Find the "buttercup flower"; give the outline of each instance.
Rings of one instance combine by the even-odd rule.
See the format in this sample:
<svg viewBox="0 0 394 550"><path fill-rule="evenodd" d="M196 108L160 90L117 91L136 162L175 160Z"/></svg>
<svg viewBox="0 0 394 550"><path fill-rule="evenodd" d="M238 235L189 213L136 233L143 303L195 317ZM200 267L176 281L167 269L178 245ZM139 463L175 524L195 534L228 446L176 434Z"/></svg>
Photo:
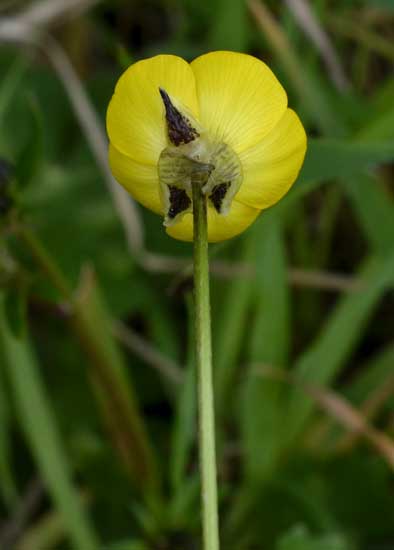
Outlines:
<svg viewBox="0 0 394 550"><path fill-rule="evenodd" d="M285 91L272 72L263 62L249 55L220 51L202 55L189 64L181 58L170 55L161 55L137 62L127 69L118 82L107 112L107 128L110 141L109 159L112 171L116 179L144 206L163 216L167 233L178 240L193 241L193 227L191 181L198 179L207 198L208 210L208 241L215 242L230 238L242 232L254 221L261 211L275 204L289 189L298 175L306 150L306 137L304 129L296 113L287 107L287 97Z"/></svg>

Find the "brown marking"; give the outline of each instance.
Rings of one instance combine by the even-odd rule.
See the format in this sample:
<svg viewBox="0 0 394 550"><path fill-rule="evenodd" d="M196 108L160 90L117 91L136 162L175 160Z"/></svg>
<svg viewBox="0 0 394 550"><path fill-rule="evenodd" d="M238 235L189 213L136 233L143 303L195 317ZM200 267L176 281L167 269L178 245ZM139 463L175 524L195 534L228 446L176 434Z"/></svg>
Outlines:
<svg viewBox="0 0 394 550"><path fill-rule="evenodd" d="M217 212L220 213L223 200L231 184L231 182L225 182L214 186L210 195L208 196Z"/></svg>
<svg viewBox="0 0 394 550"><path fill-rule="evenodd" d="M167 93L163 88L158 88L165 107L165 113L169 140L176 146L189 143L199 137L199 134L195 128L193 128L189 120L183 115L180 112L172 103Z"/></svg>
<svg viewBox="0 0 394 550"><path fill-rule="evenodd" d="M185 190L174 186L169 186L170 198L169 196L170 207L167 214L168 218L173 219L180 213L188 209L191 204L191 200L188 196Z"/></svg>

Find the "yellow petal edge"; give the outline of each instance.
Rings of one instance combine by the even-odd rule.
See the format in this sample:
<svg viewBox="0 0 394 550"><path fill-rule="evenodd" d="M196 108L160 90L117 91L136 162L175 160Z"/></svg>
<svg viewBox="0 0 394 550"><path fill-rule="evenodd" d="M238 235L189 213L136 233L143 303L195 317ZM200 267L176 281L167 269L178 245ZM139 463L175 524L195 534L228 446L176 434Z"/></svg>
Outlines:
<svg viewBox="0 0 394 550"><path fill-rule="evenodd" d="M253 147L246 150L239 155L243 170L243 182L235 199L246 205L261 209L268 208L277 202L287 193L297 177L304 160L307 142L305 131L296 113L292 109L287 109L283 117L272 131L261 141Z"/></svg>
<svg viewBox="0 0 394 550"><path fill-rule="evenodd" d="M208 208L208 242L218 242L232 238L241 233L250 226L260 213L260 210L246 206L233 199L230 210L227 215L221 215L217 213L215 209L210 206ZM170 227L166 228L167 233L172 237L178 240L187 241L193 241L193 217L190 212L184 216L180 222Z"/></svg>
<svg viewBox="0 0 394 550"><path fill-rule="evenodd" d="M124 72L117 84L107 112L107 129L110 140L109 161L113 175L137 201L158 214L163 215L159 186L157 163L161 152L168 144L164 111L158 88L162 87L192 114L207 131L210 139L221 141L231 146L238 155L243 169L243 181L227 215L219 215L212 206L208 206L208 241L217 242L231 238L242 232L254 221L261 211L279 201L294 182L302 165L306 149L306 133L296 113L287 107L286 93L270 69L261 61L249 55L232 52L212 52L194 60L190 65L181 58L170 55L161 55L137 62ZM193 214L187 213L180 222L165 229L171 237L185 241L193 241Z"/></svg>
<svg viewBox="0 0 394 550"><path fill-rule="evenodd" d="M212 138L227 143L237 154L254 145L268 134L275 126L282 117L287 107L287 94L273 73L265 63L250 55L233 52L217 51L200 56L191 63L191 67L195 76L200 113L200 121L210 134Z"/></svg>
<svg viewBox="0 0 394 550"><path fill-rule="evenodd" d="M159 92L159 87L163 88L171 95L187 106L194 116L198 117L198 105L195 86L194 74L189 64L181 58L173 55L159 55L152 58L140 61L130 66L119 79L107 111L107 130L111 143L122 153L141 163L156 165L161 151L167 146L166 129L162 102Z"/></svg>

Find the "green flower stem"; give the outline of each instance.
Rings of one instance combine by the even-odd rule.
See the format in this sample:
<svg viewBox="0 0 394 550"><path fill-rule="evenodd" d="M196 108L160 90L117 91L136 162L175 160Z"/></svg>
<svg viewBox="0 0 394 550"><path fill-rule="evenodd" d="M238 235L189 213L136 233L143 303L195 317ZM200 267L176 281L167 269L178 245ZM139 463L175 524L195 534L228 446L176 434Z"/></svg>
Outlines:
<svg viewBox="0 0 394 550"><path fill-rule="evenodd" d="M217 485L215 437L214 399L213 392L212 363L211 329L210 310L209 273L207 231L207 210L206 199L201 190L200 182L193 182L194 255L194 285L195 307L195 333L197 373L199 397L199 442L202 494L203 534L203 550L219 550L219 534L217 496Z"/></svg>

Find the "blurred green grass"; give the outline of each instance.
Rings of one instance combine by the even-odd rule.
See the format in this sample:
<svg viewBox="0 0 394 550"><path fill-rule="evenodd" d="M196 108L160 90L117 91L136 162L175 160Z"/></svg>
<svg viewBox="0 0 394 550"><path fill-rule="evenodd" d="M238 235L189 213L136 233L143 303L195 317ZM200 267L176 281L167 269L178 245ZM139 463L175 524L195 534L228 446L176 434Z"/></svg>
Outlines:
<svg viewBox="0 0 394 550"><path fill-rule="evenodd" d="M215 48L249 52L268 62L289 93L289 105L299 112L310 136L306 161L297 183L286 198L265 214L241 237L212 249L212 301L215 380L217 397L221 527L224 550L363 550L394 549L394 402L393 398L394 168L394 9L391 0L316 0L308 2L320 28L327 32L348 85L339 87L323 57L289 7L296 2L157 0L101 1L92 9L51 29L73 64L102 122L117 76L131 61L157 53L173 53L189 59ZM159 218L141 208L146 253L130 253L119 216L62 84L43 54L0 44L0 158L16 165L12 193L22 220L12 211L0 221L0 548L22 550L176 550L200 548L200 531L190 299L190 246L167 238ZM310 384L336 392L336 416L304 390ZM365 418L359 433L350 434L348 409L340 406L341 397ZM26 6L26 2L0 3L0 21ZM44 252L36 254L22 234L25 228L37 235ZM287 383L272 374L288 369L297 384ZM28 487L37 479L43 485L31 503ZM376 439L363 437L373 425Z"/></svg>

